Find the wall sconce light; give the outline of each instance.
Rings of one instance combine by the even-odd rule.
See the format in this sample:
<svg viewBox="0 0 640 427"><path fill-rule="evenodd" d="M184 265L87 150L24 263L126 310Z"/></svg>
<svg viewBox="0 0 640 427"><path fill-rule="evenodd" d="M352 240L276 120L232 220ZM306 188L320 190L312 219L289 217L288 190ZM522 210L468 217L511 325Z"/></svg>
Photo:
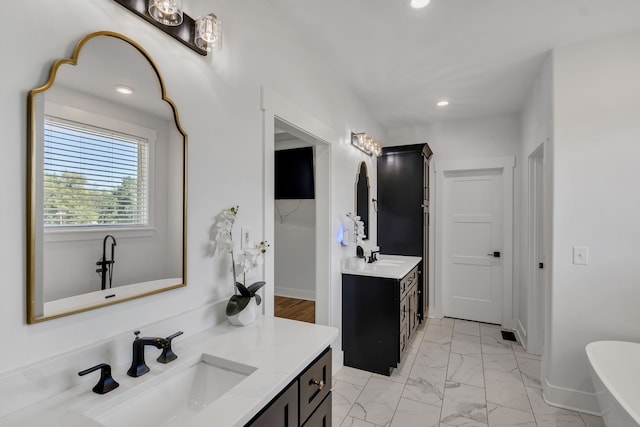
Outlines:
<svg viewBox="0 0 640 427"><path fill-rule="evenodd" d="M213 50L218 50L221 48L222 36L222 26L215 14L212 13L196 19L195 36L195 44L200 48L209 52Z"/></svg>
<svg viewBox="0 0 640 427"><path fill-rule="evenodd" d="M370 156L374 155L378 157L381 153L382 147L378 142L374 140L363 132L356 133L352 132L351 135L351 144L366 154Z"/></svg>
<svg viewBox="0 0 640 427"><path fill-rule="evenodd" d="M200 18L193 19L182 10L182 0L113 0L118 3L199 54L205 56L214 49L219 49L221 45L222 28L220 22L213 13Z"/></svg>
<svg viewBox="0 0 640 427"><path fill-rule="evenodd" d="M183 21L182 0L149 0L148 14L156 21L164 25L171 26L179 26Z"/></svg>

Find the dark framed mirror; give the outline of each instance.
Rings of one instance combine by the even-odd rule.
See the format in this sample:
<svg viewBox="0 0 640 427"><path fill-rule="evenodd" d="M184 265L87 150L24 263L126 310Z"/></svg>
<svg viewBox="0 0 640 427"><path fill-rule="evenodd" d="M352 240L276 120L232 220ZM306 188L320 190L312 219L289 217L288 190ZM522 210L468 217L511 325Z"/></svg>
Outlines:
<svg viewBox="0 0 640 427"><path fill-rule="evenodd" d="M364 225L364 232L365 236L363 240L369 240L369 201L370 187L367 164L364 161L359 164L356 180L356 215L359 216Z"/></svg>

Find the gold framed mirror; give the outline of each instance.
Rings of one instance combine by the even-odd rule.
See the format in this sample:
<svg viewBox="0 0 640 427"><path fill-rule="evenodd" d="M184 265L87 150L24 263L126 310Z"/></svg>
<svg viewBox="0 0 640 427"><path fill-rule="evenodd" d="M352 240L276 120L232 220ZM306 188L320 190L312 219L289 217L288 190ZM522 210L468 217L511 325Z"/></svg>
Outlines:
<svg viewBox="0 0 640 427"><path fill-rule="evenodd" d="M58 59L51 67L48 79L45 84L30 91L28 97L27 206L27 322L31 324L102 307L186 286L186 159L187 135L181 127L176 106L168 96L159 69L150 56L139 44L124 35L107 31L90 33L78 42L71 58Z"/></svg>

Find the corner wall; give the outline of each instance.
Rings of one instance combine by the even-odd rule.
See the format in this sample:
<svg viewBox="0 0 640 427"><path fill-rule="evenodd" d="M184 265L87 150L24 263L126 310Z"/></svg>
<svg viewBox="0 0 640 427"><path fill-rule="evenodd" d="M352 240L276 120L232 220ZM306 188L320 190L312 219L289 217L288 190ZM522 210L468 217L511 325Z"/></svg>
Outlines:
<svg viewBox="0 0 640 427"><path fill-rule="evenodd" d="M640 180L640 119L640 32L584 44L559 48L553 53L554 107L554 137L553 255L551 323L547 376L543 385L546 398L553 404L594 412L598 410L589 375L585 344L599 340L640 341L640 313L638 309L640 266L638 259L640 194L636 188ZM589 265L573 265L571 249L575 246L589 247Z"/></svg>
<svg viewBox="0 0 640 427"><path fill-rule="evenodd" d="M514 314L519 338L527 350L537 354L541 354L541 348L537 343L536 334L542 334L541 326L545 316L542 312L544 301L539 301L540 305L538 313L533 313L530 307L533 299L540 296L539 290L536 285L531 283L531 271L539 267L530 264L530 242L533 238L530 234L529 177L529 156L542 145L544 153L543 165L545 186L543 190L545 195L543 216L547 219L551 218L551 196L552 186L551 165L553 152L552 147L552 70L553 64L550 52L531 90L527 101L521 114L521 144L520 155L521 159L519 173L521 185L517 190L520 195L520 226L516 230L521 242L518 279L514 282L518 288L516 294L520 297L516 300ZM551 224L547 220L543 233L546 246L543 250L545 254L543 261L546 275L552 269L550 249L551 236ZM531 322L537 323L539 331L530 331L531 327L536 328ZM530 342L530 332L534 335Z"/></svg>

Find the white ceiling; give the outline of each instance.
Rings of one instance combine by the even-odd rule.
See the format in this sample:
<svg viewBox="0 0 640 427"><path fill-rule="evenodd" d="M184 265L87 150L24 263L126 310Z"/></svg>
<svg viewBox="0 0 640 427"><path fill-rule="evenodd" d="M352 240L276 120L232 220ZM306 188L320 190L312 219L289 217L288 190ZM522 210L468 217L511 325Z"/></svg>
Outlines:
<svg viewBox="0 0 640 427"><path fill-rule="evenodd" d="M55 84L91 95L103 99L167 119L172 119L172 112L169 104L163 101L159 81L153 68L147 59L133 46L118 38L105 36L91 38L83 47L80 53L77 66L66 64L60 67L56 76ZM134 93L130 95L121 95L115 91L115 85L124 85L133 89Z"/></svg>
<svg viewBox="0 0 640 427"><path fill-rule="evenodd" d="M521 109L548 52L554 47L640 29L640 0L432 0L430 5L420 10L410 9L408 0L269 0L307 40L311 47L333 62L331 68L341 68L353 89L385 128L413 126L442 121L511 113ZM450 107L438 108L435 104L440 99L450 99Z"/></svg>

